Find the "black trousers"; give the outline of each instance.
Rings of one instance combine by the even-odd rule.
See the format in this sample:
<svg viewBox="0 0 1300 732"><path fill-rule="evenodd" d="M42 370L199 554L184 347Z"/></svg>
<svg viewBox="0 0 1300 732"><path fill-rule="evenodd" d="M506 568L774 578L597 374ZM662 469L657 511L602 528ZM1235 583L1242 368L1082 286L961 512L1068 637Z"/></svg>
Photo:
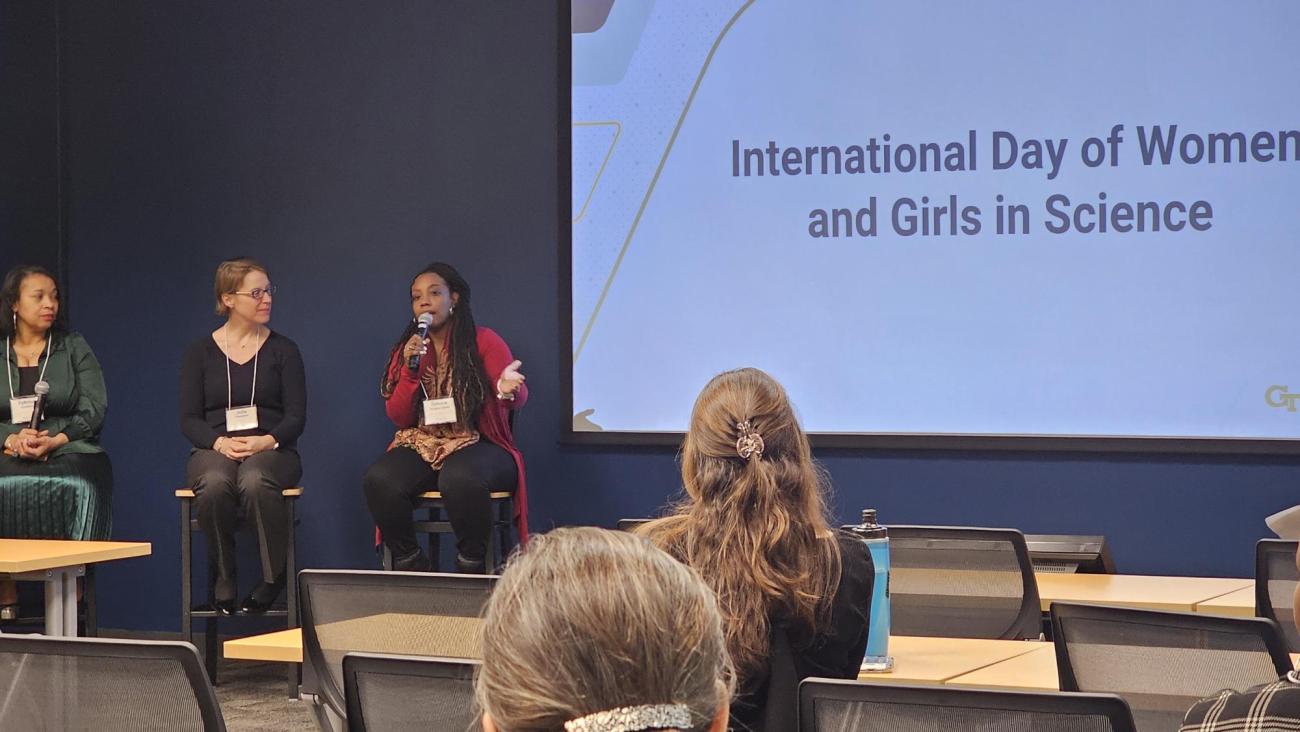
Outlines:
<svg viewBox="0 0 1300 732"><path fill-rule="evenodd" d="M281 492L299 481L302 473L300 456L293 450L269 450L258 453L239 463L209 449L194 450L187 464L187 481L196 493L197 519L201 530L208 538L209 564L215 575L216 600L234 599L236 573L234 541L237 519L241 511L253 524L258 542L263 582L271 583L284 574L287 548L287 508Z"/></svg>
<svg viewBox="0 0 1300 732"><path fill-rule="evenodd" d="M461 449L447 457L441 470L436 471L413 449L402 447L391 449L372 464L364 478L365 495L373 519L382 532L384 541L395 558L409 556L419 547L413 527L415 499L420 493L436 490L442 493L447 517L455 534L459 554L470 561L484 560L492 522L490 491L515 491L518 480L517 468L511 455L503 448L480 438L477 443Z"/></svg>

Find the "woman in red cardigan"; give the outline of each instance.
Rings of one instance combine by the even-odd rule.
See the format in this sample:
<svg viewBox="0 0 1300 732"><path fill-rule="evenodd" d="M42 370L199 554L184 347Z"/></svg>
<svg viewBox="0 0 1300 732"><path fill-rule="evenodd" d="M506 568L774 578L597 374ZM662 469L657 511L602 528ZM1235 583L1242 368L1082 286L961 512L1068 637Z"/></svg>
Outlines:
<svg viewBox="0 0 1300 732"><path fill-rule="evenodd" d="M386 412L398 429L388 451L370 466L363 481L368 507L393 557L394 570L429 571L431 564L416 540L413 524L414 503L418 494L433 490L442 492L447 516L457 538L457 569L462 572L486 572L486 547L492 520L489 491L515 491L515 508L521 541L527 537L525 484L522 458L514 443L508 420L508 410L521 408L529 396L522 375L504 340L495 331L475 325L470 305L470 287L452 266L438 262L426 266L411 283L412 321L392 348L381 382L381 396L386 400ZM421 339L416 330L420 318L428 321L427 338Z"/></svg>

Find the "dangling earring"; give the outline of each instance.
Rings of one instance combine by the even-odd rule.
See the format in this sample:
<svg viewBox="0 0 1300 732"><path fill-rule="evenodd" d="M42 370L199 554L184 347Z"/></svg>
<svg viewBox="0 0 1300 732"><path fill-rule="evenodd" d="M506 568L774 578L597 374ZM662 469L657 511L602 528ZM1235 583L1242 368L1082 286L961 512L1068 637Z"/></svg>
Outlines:
<svg viewBox="0 0 1300 732"><path fill-rule="evenodd" d="M450 306L449 309L449 315L455 314L454 313L454 306Z"/></svg>

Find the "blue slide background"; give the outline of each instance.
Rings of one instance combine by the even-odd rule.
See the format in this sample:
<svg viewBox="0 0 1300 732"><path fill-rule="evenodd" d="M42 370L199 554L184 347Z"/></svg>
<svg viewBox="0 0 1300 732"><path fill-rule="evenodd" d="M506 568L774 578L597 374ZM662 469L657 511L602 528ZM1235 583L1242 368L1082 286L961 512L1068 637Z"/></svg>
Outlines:
<svg viewBox="0 0 1300 732"><path fill-rule="evenodd" d="M1275 437L1300 437L1300 414L1267 404L1266 389L1300 380L1300 342L1291 334L1300 257L1300 162L1141 166L1136 126L1174 124L1189 132L1280 130L1300 128L1300 55L1293 50L1300 2L1017 3L732 1L681 3L618 0L599 31L574 36L573 406L578 429L682 431L697 391L716 371L743 365L761 366L786 384L808 430L817 432ZM732 178L731 139L750 147L860 144L889 132L894 142L963 141L971 128L978 131L979 170L972 172ZM1046 233L1043 201L1054 192L1093 201L1100 190L1114 201L1208 200L1215 210L1210 231L1113 234ZM889 206L899 196L945 200L950 193L981 209L982 232L977 236L901 237L889 230ZM991 170L990 135L1004 129L1020 137L1070 139L1057 179L1040 170ZM810 209L862 206L878 198L879 237L814 239L807 232ZM1078 158L1084 138L1107 136L1113 124L1125 124L1118 167L1086 168ZM996 194L1031 208L1030 234L1001 237L992 231Z"/></svg>

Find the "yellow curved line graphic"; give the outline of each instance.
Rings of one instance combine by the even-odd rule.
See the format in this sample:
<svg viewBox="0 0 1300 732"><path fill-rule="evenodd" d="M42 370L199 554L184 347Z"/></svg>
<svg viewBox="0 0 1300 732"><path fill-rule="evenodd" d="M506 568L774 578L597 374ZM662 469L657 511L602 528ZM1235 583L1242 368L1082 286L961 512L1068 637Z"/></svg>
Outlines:
<svg viewBox="0 0 1300 732"><path fill-rule="evenodd" d="M578 345L574 351L573 362L576 365L627 251L666 162L700 85L722 40L740 17L756 0L748 0L736 12L724 27L715 40L696 79L683 109L675 126L623 244L584 330Z"/></svg>

